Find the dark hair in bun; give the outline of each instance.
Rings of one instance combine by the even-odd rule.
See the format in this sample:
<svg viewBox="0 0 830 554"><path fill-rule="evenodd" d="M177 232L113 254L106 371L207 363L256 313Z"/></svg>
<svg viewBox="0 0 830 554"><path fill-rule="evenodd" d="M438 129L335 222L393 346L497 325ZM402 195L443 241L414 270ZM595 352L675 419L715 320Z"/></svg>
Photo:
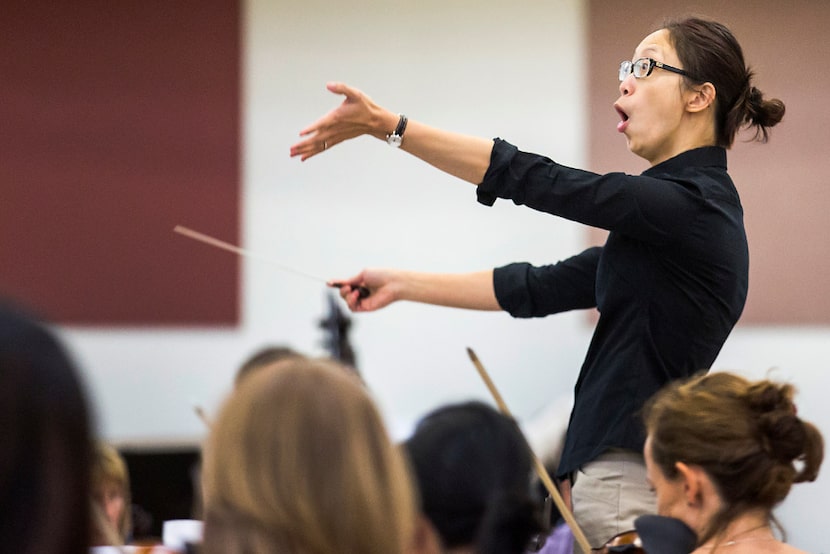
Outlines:
<svg viewBox="0 0 830 554"><path fill-rule="evenodd" d="M768 140L769 129L781 121L785 112L785 104L779 99L766 99L760 90L752 84L754 73L746 66L741 46L728 28L720 23L702 18L690 17L689 18L666 21L662 27L668 31L683 67L691 77L685 77L686 85L692 88L702 82L711 82L715 88L716 130L717 145L727 148L731 146L738 131L744 127L755 127L754 139L764 143Z"/></svg>

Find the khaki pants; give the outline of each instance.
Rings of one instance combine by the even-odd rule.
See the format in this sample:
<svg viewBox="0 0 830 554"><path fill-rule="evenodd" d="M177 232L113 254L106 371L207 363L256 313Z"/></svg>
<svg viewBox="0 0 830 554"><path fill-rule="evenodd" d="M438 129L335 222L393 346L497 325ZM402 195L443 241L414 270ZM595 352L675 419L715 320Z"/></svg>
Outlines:
<svg viewBox="0 0 830 554"><path fill-rule="evenodd" d="M574 517L584 532L592 548L600 548L616 534L634 529L634 521L638 516L648 513L656 513L656 497L647 484L644 459L641 453L622 450L611 450L581 467L574 476L572 486L572 498ZM577 543L575 553L581 552Z"/></svg>

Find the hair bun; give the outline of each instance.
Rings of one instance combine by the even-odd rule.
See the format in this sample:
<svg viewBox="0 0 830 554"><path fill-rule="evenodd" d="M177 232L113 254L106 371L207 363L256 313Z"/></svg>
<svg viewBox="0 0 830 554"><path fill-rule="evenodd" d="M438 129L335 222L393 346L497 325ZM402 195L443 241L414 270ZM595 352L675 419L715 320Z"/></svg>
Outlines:
<svg viewBox="0 0 830 554"><path fill-rule="evenodd" d="M747 81L741 100L743 103L747 118L747 121L758 121L762 118L764 109L764 102L763 93L756 87L751 85Z"/></svg>
<svg viewBox="0 0 830 554"><path fill-rule="evenodd" d="M763 95L761 91L755 86L750 86L747 95L747 99L750 105L750 106L755 105L759 105L762 103Z"/></svg>
<svg viewBox="0 0 830 554"><path fill-rule="evenodd" d="M801 456L804 451L804 446L806 435L802 422L791 412L783 413L779 411L765 414L761 416L759 423L762 432L765 436L768 453L775 459L788 464Z"/></svg>
<svg viewBox="0 0 830 554"><path fill-rule="evenodd" d="M761 415L769 412L782 411L793 413L794 407L792 400L794 391L792 385L786 384L778 384L768 381L762 381L748 388L746 392L746 400L750 408Z"/></svg>
<svg viewBox="0 0 830 554"><path fill-rule="evenodd" d="M761 91L756 87L749 84L749 79L747 81L742 98L738 103L742 108L745 118L744 123L748 125L757 125L755 139L765 143L768 137L767 129L779 123L783 118L785 111L785 106L779 99L766 99Z"/></svg>
<svg viewBox="0 0 830 554"><path fill-rule="evenodd" d="M795 413L796 411L792 401L793 389L791 385L780 385L769 382L761 382L747 391L747 399L749 406L758 415L758 428L761 435L761 441L764 449L772 458L785 463L790 463L804 452L805 431L802 423Z"/></svg>

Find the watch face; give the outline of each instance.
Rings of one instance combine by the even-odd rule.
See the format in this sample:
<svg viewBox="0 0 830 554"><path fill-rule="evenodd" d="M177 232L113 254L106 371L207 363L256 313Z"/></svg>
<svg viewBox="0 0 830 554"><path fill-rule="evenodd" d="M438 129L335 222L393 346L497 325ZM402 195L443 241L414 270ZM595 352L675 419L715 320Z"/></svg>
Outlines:
<svg viewBox="0 0 830 554"><path fill-rule="evenodd" d="M401 136L396 134L392 134L392 135L387 136L387 142L390 146L395 147L400 147L400 146L402 142L402 138Z"/></svg>

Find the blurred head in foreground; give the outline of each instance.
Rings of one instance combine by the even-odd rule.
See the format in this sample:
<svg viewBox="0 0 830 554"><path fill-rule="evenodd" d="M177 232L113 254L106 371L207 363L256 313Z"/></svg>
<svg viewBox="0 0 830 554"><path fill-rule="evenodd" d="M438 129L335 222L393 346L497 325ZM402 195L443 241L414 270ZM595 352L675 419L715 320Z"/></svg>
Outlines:
<svg viewBox="0 0 830 554"><path fill-rule="evenodd" d="M505 554L525 552L532 536L541 529L539 509L540 504L531 491L531 456L525 440L515 422L492 407L481 402L473 401L441 407L425 416L405 444L419 486L422 512L439 536L442 552L464 551L480 554Z"/></svg>
<svg viewBox="0 0 830 554"><path fill-rule="evenodd" d="M206 554L268 551L313 553L354 552L386 554L404 552L412 539L416 511L412 485L402 453L392 444L377 408L359 379L336 362L293 357L255 371L240 382L219 413L206 447L203 472L205 527L203 550Z"/></svg>
<svg viewBox="0 0 830 554"><path fill-rule="evenodd" d="M0 544L3 551L23 554L48 552L53 554L86 552L90 543L90 471L92 455L91 425L85 395L78 373L59 340L48 328L14 308L0 302Z"/></svg>

